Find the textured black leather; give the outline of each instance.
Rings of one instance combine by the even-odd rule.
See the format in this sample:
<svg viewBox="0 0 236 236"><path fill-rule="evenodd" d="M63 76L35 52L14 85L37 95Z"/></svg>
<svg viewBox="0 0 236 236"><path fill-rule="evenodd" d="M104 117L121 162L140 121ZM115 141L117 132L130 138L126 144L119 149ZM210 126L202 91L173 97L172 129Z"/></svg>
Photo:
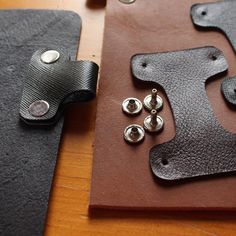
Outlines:
<svg viewBox="0 0 236 236"><path fill-rule="evenodd" d="M236 170L236 136L225 130L219 123L214 114L206 94L205 87L206 80L212 76L227 70L227 63L221 51L213 47L201 48L181 51L151 54L135 55L132 59L132 71L134 76L138 79L144 81L151 81L156 83L162 87L165 91L169 100L175 120L176 128L176 135L174 139L166 143L155 146L150 150L150 164L154 175L162 179L169 180L174 180L234 171Z"/></svg>
<svg viewBox="0 0 236 236"><path fill-rule="evenodd" d="M95 97L98 73L98 65L90 61L70 61L70 57L66 51L62 49L48 48L37 50L33 55L30 62L21 102L20 113L21 118L27 123L38 124L47 124L49 125L56 122L62 114L65 107L68 103L89 101ZM30 114L29 108L32 103L39 100L43 100L48 102L50 109L46 114L40 117L35 117ZM59 52L60 56L59 60L54 63L50 64L43 63L41 60L41 55L48 50L55 50Z"/></svg>
<svg viewBox="0 0 236 236"><path fill-rule="evenodd" d="M0 12L0 124L0 230L0 236L38 236L43 234L45 221L48 205L49 196L55 168L59 143L63 125L63 118L53 126L49 127L36 127L27 125L19 119L19 110L24 81L26 77L29 63L33 53L40 48L66 48L72 60L76 59L78 45L81 27L81 18L75 13L66 11L38 10L5 10Z"/></svg>
<svg viewBox="0 0 236 236"><path fill-rule="evenodd" d="M196 4L192 6L191 10L191 14L192 20L195 25L207 28L216 28L222 31L227 37L231 43L235 52L236 52L236 21L235 17L236 9L236 1L234 0L224 0L226 1L221 1L210 3Z"/></svg>
<svg viewBox="0 0 236 236"><path fill-rule="evenodd" d="M232 77L234 78L228 78L224 79L221 85L221 90L224 96L224 97L228 103L234 106L236 106L236 77Z"/></svg>

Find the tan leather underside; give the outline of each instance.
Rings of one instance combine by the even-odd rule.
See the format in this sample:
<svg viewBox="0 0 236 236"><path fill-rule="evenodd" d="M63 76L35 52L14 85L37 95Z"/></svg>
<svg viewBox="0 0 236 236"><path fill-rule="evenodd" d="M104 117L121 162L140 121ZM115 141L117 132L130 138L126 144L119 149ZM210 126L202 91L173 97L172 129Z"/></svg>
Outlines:
<svg viewBox="0 0 236 236"><path fill-rule="evenodd" d="M128 145L123 139L123 132L126 126L135 123L142 125L144 118L149 114L143 110L142 114L136 117L129 117L122 113L121 106L123 100L128 97L136 97L142 100L156 85L147 83L137 82L132 77L130 67L130 59L134 54L160 52L207 46L214 46L222 50L229 64L229 71L228 75L232 76L236 74L236 57L230 44L222 33L215 31L198 31L194 26L190 17L190 6L199 2L195 0L136 0L135 4L127 5L123 4L116 0L108 0L101 71L96 127L96 133L90 202L90 208L171 209L186 209L236 209L236 174L226 177L207 178L175 184L168 184L158 181L151 172L149 165L149 149L155 145L171 140L175 134L174 122L169 104L163 92L158 93L164 98L164 109L160 113L165 122L165 130L159 135L146 135L144 142L135 146ZM225 102L220 91L220 84L225 74L221 78L212 80L207 86L207 93L215 113L224 128L236 134L236 111L229 108Z"/></svg>

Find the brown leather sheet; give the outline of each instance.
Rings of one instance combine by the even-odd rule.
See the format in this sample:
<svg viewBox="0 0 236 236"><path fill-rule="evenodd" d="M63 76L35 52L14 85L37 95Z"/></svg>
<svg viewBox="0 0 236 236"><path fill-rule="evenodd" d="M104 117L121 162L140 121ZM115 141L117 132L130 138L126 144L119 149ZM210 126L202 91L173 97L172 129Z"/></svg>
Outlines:
<svg viewBox="0 0 236 236"><path fill-rule="evenodd" d="M159 135L147 135L143 143L133 146L127 144L123 139L123 132L126 126L135 123L142 125L144 118L149 114L143 110L142 114L136 117L129 117L123 114L121 108L122 101L128 97L136 97L142 100L149 93L151 88L157 87L153 84L144 84L133 79L130 68L130 60L133 55L139 53L148 53L179 50L207 46L214 46L222 50L229 64L229 76L236 75L236 60L234 52L226 38L222 33L214 31L201 31L196 29L191 21L190 10L192 4L208 1L184 0L179 1L175 0L136 0L135 4L125 5L116 0L108 0L107 7L102 64L96 125L96 132L90 203L91 208L143 209L166 209L170 210L179 209L187 210L192 209L198 210L203 209L219 210L236 209L236 175L214 177L191 180L172 184L159 181L152 175L149 164L149 151L154 145L166 142L172 139L175 134L174 120L167 100L163 90L159 93L164 99L164 109L159 113L165 121L165 130ZM220 84L225 74L220 77L210 81L206 86L208 96L216 116L224 128L236 134L236 112L226 104L220 91Z"/></svg>

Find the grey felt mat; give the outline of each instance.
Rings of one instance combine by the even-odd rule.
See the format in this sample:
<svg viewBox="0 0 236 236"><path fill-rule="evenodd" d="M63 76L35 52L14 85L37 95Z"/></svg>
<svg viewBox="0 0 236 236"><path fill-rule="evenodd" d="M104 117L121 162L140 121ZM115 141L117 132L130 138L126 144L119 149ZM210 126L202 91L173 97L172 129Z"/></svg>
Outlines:
<svg viewBox="0 0 236 236"><path fill-rule="evenodd" d="M27 66L34 51L40 48L48 47L55 48L64 48L68 50L74 60L76 57L81 25L80 17L75 13L66 11L36 10L8 10L4 11L0 11L0 233L1 236L35 236L43 234L44 224L46 216L51 185L55 168L59 143L63 124L63 119L53 127L49 128L35 128L25 125L19 119L19 109L23 83Z"/></svg>

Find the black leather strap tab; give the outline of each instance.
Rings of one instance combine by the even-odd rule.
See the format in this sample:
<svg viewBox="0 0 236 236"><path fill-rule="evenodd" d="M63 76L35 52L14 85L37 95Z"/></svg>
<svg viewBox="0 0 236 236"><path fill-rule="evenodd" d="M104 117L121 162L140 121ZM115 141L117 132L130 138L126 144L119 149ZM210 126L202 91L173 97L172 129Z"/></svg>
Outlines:
<svg viewBox="0 0 236 236"><path fill-rule="evenodd" d="M234 78L228 78L224 79L221 85L221 90L223 94L226 101L230 104L234 106L236 106L236 77L232 77Z"/></svg>
<svg viewBox="0 0 236 236"><path fill-rule="evenodd" d="M49 49L40 49L34 53L31 59L26 77L20 108L20 116L26 123L35 124L51 124L57 121L68 103L89 101L95 97L98 73L98 65L89 61L70 61L68 54L62 49L52 49L57 52L58 52L60 56L58 60L50 64L42 61L41 57L44 53L52 50L51 48ZM43 112L46 114L40 114L40 104L33 109L39 109L39 115L35 115L30 112L31 105L38 101L43 101L47 103L48 111Z"/></svg>
<svg viewBox="0 0 236 236"><path fill-rule="evenodd" d="M181 51L152 54L135 55L132 59L132 71L134 76L141 81L148 81L155 82L164 89L169 99L175 120L176 128L176 135L174 139L166 143L155 146L150 150L150 164L154 175L162 179L169 180L174 180L236 171L236 135L231 134L222 127L215 116L206 94L205 87L205 82L212 76L227 70L227 63L221 51L213 47L205 47L196 49Z"/></svg>
<svg viewBox="0 0 236 236"><path fill-rule="evenodd" d="M203 27L206 28L215 28L220 30L226 35L228 39L231 43L235 52L236 52L236 22L235 18L236 6L236 1L234 0L225 0L223 1L219 1L211 3L196 4L192 6L191 11L191 15L193 23L197 26Z"/></svg>

